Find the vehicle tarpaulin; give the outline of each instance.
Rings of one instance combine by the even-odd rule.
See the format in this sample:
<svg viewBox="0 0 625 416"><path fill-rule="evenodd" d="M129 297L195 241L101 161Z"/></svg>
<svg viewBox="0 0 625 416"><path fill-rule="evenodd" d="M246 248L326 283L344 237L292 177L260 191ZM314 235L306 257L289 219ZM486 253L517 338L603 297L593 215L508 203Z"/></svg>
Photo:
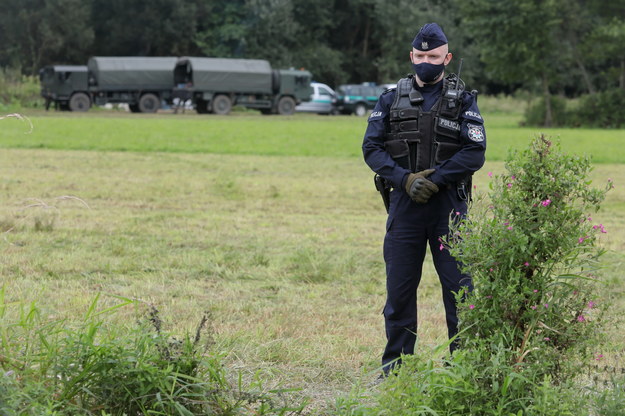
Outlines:
<svg viewBox="0 0 625 416"><path fill-rule="evenodd" d="M90 74L93 78L98 88L102 90L111 89L169 90L174 87L173 71L175 67L177 59L176 57L91 57L87 64Z"/></svg>
<svg viewBox="0 0 625 416"><path fill-rule="evenodd" d="M215 58L193 57L185 57L179 59L176 65L175 78L178 87L185 87L192 90L209 91L224 91L240 93L272 94L272 70L268 61L262 60Z"/></svg>

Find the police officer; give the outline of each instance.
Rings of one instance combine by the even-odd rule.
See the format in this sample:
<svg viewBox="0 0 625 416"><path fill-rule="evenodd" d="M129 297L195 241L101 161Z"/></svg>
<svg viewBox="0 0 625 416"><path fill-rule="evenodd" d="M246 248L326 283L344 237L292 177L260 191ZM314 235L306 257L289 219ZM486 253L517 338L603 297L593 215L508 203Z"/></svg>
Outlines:
<svg viewBox="0 0 625 416"><path fill-rule="evenodd" d="M463 288L472 289L471 278L460 272L458 263L441 244L439 238L448 234L450 217L465 215L471 187L471 175L483 166L486 146L484 123L477 106L476 92L471 93L464 91L464 84L455 74L445 75L445 68L452 59L446 36L438 23L428 23L422 27L414 39L410 58L415 73L399 81L396 88L384 91L369 118L362 148L366 163L387 184L389 205L383 251L387 277L387 298L384 313L387 342L382 358L384 374L400 363L401 354L414 354L417 326L417 289L421 278L423 261L428 243L441 285L449 338L457 334L457 321L455 294ZM454 350L456 344L452 343L449 349Z"/></svg>

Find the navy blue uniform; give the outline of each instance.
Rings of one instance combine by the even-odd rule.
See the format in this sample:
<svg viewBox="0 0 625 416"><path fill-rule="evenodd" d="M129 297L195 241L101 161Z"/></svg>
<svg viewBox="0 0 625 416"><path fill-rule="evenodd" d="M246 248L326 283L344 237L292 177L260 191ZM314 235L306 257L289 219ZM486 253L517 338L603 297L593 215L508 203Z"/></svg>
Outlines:
<svg viewBox="0 0 625 416"><path fill-rule="evenodd" d="M386 373L401 355L414 353L417 325L417 290L421 277L426 248L429 244L435 267L440 279L449 337L453 337L457 332L457 321L455 295L462 287L472 288L470 277L460 273L457 262L445 249L441 250L439 238L448 234L449 213L467 214L467 203L458 196L456 182L481 168L484 162L486 140L483 122L473 95L462 92L462 109L459 120L461 127L460 135L461 149L450 158L433 167L436 171L427 178L439 186L439 192L433 195L426 204L418 204L411 199L404 189L405 182L410 171L398 165L385 148L384 144L389 125L389 112L395 98L396 89L391 89L383 93L370 116L362 147L365 161L372 170L392 184L384 247L387 278L387 299L384 310L387 343L382 359ZM443 81L419 88L424 98L421 110L429 111L441 95Z"/></svg>

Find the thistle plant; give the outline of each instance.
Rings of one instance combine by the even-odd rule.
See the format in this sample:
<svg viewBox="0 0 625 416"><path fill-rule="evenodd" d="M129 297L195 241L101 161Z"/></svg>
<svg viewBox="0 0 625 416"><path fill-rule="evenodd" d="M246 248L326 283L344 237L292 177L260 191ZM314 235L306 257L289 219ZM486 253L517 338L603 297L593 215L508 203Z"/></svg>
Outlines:
<svg viewBox="0 0 625 416"><path fill-rule="evenodd" d="M506 163L506 172L491 181L490 206L472 210L469 217L455 219L451 234L444 241L451 254L463 261L463 270L472 276L475 288L473 292L458 294L462 299L459 309L461 344L467 350L480 351L486 361L494 352L499 356L504 352L509 365L521 372L529 370L536 376L547 376L556 381L579 373L581 363L596 340L596 327L600 319L601 305L596 296L598 261L603 252L595 243L607 229L594 221L591 214L597 211L606 193L612 186L611 180L603 189L593 189L588 177L591 167L589 158L566 155L545 136L539 136L526 151L511 153Z"/></svg>

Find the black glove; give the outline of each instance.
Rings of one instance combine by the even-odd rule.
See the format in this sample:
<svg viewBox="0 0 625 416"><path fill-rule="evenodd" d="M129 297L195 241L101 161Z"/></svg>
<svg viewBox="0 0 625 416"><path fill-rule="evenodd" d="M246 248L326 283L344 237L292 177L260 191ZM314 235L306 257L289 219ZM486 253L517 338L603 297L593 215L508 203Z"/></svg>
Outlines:
<svg viewBox="0 0 625 416"><path fill-rule="evenodd" d="M431 196L439 191L438 186L426 178L430 175L435 172L435 169L428 169L415 173L410 173L406 181L405 187L406 191L411 198L411 199L420 204L424 204L427 203Z"/></svg>

